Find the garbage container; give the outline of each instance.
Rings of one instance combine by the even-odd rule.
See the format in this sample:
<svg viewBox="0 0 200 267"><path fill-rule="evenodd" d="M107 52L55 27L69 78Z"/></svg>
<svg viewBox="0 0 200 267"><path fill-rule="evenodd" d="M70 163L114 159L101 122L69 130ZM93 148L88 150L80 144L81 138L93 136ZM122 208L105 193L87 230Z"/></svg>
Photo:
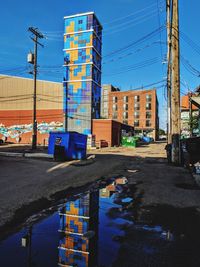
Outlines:
<svg viewBox="0 0 200 267"><path fill-rule="evenodd" d="M137 145L137 139L136 141L135 137L129 137L123 136L121 141L122 145L122 146L129 147L136 147Z"/></svg>
<svg viewBox="0 0 200 267"><path fill-rule="evenodd" d="M50 132L49 139L48 154L53 154L55 158L63 160L81 159L85 159L86 158L87 146L87 135L82 134L75 132Z"/></svg>

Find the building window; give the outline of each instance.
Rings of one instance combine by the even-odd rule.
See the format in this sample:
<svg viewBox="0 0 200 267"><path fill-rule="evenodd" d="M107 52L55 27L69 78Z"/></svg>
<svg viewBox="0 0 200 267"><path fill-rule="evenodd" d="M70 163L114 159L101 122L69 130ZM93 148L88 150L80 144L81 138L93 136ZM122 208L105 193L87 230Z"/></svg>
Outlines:
<svg viewBox="0 0 200 267"><path fill-rule="evenodd" d="M151 127L151 120L146 120L146 127Z"/></svg>
<svg viewBox="0 0 200 267"><path fill-rule="evenodd" d="M117 112L113 112L112 118L115 119L117 119L118 115Z"/></svg>
<svg viewBox="0 0 200 267"><path fill-rule="evenodd" d="M113 104L113 112L118 110L118 108L116 104Z"/></svg>
<svg viewBox="0 0 200 267"><path fill-rule="evenodd" d="M124 119L123 122L124 124L128 124L128 120Z"/></svg>
<svg viewBox="0 0 200 267"><path fill-rule="evenodd" d="M139 103L135 103L134 106L134 110L140 110L140 104Z"/></svg>
<svg viewBox="0 0 200 267"><path fill-rule="evenodd" d="M151 110L151 103L146 103L146 110Z"/></svg>
<svg viewBox="0 0 200 267"><path fill-rule="evenodd" d="M123 112L123 119L128 119L128 112Z"/></svg>
<svg viewBox="0 0 200 267"><path fill-rule="evenodd" d="M124 96L123 99L123 100L126 104L128 101L128 96Z"/></svg>
<svg viewBox="0 0 200 267"><path fill-rule="evenodd" d="M139 119L140 115L140 113L136 111L134 113L134 117L135 119Z"/></svg>
<svg viewBox="0 0 200 267"><path fill-rule="evenodd" d="M134 120L134 125L135 127L139 127L139 120Z"/></svg>
<svg viewBox="0 0 200 267"><path fill-rule="evenodd" d="M139 95L135 95L134 98L134 99L135 102L139 102L140 100L140 96Z"/></svg>
<svg viewBox="0 0 200 267"><path fill-rule="evenodd" d="M113 103L117 103L118 100L116 96L115 96L112 98L113 102Z"/></svg>
<svg viewBox="0 0 200 267"><path fill-rule="evenodd" d="M151 102L152 98L152 95L146 95L146 100L147 102Z"/></svg>
<svg viewBox="0 0 200 267"><path fill-rule="evenodd" d="M150 119L151 117L151 113L152 112L148 111L146 113L146 119Z"/></svg>
<svg viewBox="0 0 200 267"><path fill-rule="evenodd" d="M123 107L123 108L126 112L128 109L128 104L124 104Z"/></svg>
<svg viewBox="0 0 200 267"><path fill-rule="evenodd" d="M79 20L78 23L78 24L82 24L83 22L83 20Z"/></svg>

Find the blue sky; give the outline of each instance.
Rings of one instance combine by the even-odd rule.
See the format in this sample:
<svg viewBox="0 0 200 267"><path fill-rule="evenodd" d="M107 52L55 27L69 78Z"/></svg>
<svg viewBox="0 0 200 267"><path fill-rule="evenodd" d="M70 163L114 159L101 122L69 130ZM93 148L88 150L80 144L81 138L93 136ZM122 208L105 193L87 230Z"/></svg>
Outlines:
<svg viewBox="0 0 200 267"><path fill-rule="evenodd" d="M166 54L166 38L165 29L160 33L156 33L154 37L145 40L137 45L133 45L124 51L123 48L154 31L165 24L166 13L165 10L165 1L161 0L72 0L47 0L46 1L36 0L32 1L28 0L6 0L1 3L0 46L0 73L15 75L20 76L31 77L27 72L28 65L26 62L27 53L33 49L33 43L30 39L30 34L27 30L29 26L38 27L42 32L46 34L47 39L43 40L44 48L39 48L39 60L38 64L40 65L39 79L58 81L62 82L63 46L63 41L62 37L64 25L63 17L71 14L94 11L103 26L103 64L102 83L110 83L121 88L121 90L127 90L136 88L163 80L166 76L166 64L164 63ZM198 18L200 7L200 2L195 0L186 1L180 0L180 15L181 47L182 62L186 66L181 65L181 90L182 94L187 92L187 86L191 90L200 84L198 74L200 58L200 38L198 26ZM166 91L165 87L159 87L165 82L158 84L158 93L161 127L165 129L166 115ZM111 57L107 55L118 50L120 50Z"/></svg>

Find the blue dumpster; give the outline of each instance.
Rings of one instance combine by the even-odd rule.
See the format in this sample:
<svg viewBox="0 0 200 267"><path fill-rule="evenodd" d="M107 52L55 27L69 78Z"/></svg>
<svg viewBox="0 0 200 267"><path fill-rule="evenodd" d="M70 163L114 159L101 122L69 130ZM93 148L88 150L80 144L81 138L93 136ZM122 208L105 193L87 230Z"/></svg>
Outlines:
<svg viewBox="0 0 200 267"><path fill-rule="evenodd" d="M86 158L87 146L87 135L82 134L75 132L50 132L49 137L48 154L52 154L55 155L55 153L59 153L59 150L62 155L60 155L63 159L67 160L78 159L84 159Z"/></svg>

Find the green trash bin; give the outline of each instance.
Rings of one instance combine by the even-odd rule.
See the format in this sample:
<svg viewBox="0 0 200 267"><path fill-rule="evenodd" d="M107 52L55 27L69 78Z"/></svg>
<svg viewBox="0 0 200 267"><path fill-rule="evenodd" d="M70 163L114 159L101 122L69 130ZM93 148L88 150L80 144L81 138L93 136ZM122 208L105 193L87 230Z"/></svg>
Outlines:
<svg viewBox="0 0 200 267"><path fill-rule="evenodd" d="M137 145L137 139L136 141L135 137L129 137L123 136L121 141L122 145L122 146L129 147L136 147Z"/></svg>

